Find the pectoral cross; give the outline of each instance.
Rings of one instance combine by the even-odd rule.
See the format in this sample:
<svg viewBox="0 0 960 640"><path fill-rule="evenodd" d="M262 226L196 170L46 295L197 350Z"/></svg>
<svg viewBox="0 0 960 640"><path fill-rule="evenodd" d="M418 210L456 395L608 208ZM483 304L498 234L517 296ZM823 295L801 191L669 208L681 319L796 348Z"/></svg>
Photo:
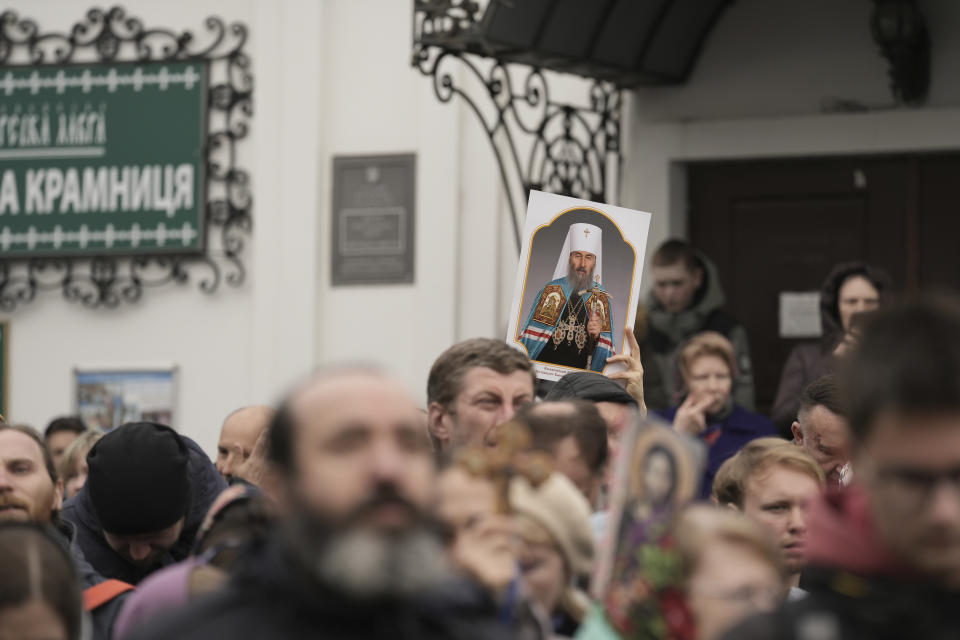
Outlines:
<svg viewBox="0 0 960 640"><path fill-rule="evenodd" d="M476 446L463 450L457 455L456 462L471 475L487 479L494 485L496 496L496 512L502 514L510 514L509 493L510 480L515 476L525 477L535 488L547 480L552 471L552 457L544 452L530 450L532 440L528 429L518 422L510 421L499 427L494 448Z"/></svg>

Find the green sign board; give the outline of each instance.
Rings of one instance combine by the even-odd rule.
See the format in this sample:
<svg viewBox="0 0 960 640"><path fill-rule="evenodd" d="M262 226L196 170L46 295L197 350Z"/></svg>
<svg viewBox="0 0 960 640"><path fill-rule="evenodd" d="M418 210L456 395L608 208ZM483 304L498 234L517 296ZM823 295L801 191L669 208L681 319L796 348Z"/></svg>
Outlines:
<svg viewBox="0 0 960 640"><path fill-rule="evenodd" d="M205 162L208 69L205 61L170 61L166 62L18 67L0 68L0 257L77 256L115 254L200 253L204 250Z"/></svg>

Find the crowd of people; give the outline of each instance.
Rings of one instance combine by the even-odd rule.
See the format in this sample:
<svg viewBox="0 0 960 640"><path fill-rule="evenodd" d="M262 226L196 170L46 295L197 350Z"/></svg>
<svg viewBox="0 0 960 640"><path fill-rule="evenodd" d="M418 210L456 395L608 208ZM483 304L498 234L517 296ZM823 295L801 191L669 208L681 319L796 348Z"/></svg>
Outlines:
<svg viewBox="0 0 960 640"><path fill-rule="evenodd" d="M438 355L426 381L426 407L417 403L399 382L376 368L349 365L323 369L302 380L275 406L242 407L225 416L214 461L189 437L169 426L137 421L100 434L71 416L53 420L43 434L25 425L0 420L0 638L139 640L167 638L446 638L735 640L739 639L960 638L960 431L960 302L949 298L895 299L888 276L866 264L840 264L828 277L821 297L824 339L793 349L769 417L756 412L748 334L726 310L715 267L689 244L671 239L653 255L651 299L642 305L626 352L607 359L623 368L614 374L572 371L552 385L537 380L529 356L498 339L476 338L456 343Z"/></svg>

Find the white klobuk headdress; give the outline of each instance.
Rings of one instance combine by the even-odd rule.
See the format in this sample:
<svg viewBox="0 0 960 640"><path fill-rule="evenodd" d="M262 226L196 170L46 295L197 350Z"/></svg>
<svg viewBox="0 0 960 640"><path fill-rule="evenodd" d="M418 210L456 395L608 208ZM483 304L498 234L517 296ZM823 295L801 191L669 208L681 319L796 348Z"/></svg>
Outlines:
<svg viewBox="0 0 960 640"><path fill-rule="evenodd" d="M585 223L575 223L570 226L552 279L567 277L569 270L569 257L572 252L579 251L595 255L596 261L593 277L593 283L602 283L602 230L597 226Z"/></svg>

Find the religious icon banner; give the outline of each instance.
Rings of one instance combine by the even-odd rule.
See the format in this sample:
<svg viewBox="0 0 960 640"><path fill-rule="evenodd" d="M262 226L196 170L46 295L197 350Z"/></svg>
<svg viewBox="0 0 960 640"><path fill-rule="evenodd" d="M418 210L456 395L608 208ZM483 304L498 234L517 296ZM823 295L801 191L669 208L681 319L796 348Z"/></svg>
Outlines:
<svg viewBox="0 0 960 640"><path fill-rule="evenodd" d="M633 330L651 214L644 212L531 190L507 336L508 344L526 352L533 362L539 379L556 381L571 371L592 371L608 373L622 369L623 365L606 363L614 354L629 353L626 331Z"/></svg>
<svg viewBox="0 0 960 640"><path fill-rule="evenodd" d="M603 543L599 549L591 589L593 598L599 603L607 623L623 637L639 640L676 640L692 637L687 633L689 617L681 594L685 575L683 565L675 545L673 524L680 511L697 497L703 473L705 450L700 442L677 433L669 425L652 420L635 423L623 437L611 484L611 501Z"/></svg>

